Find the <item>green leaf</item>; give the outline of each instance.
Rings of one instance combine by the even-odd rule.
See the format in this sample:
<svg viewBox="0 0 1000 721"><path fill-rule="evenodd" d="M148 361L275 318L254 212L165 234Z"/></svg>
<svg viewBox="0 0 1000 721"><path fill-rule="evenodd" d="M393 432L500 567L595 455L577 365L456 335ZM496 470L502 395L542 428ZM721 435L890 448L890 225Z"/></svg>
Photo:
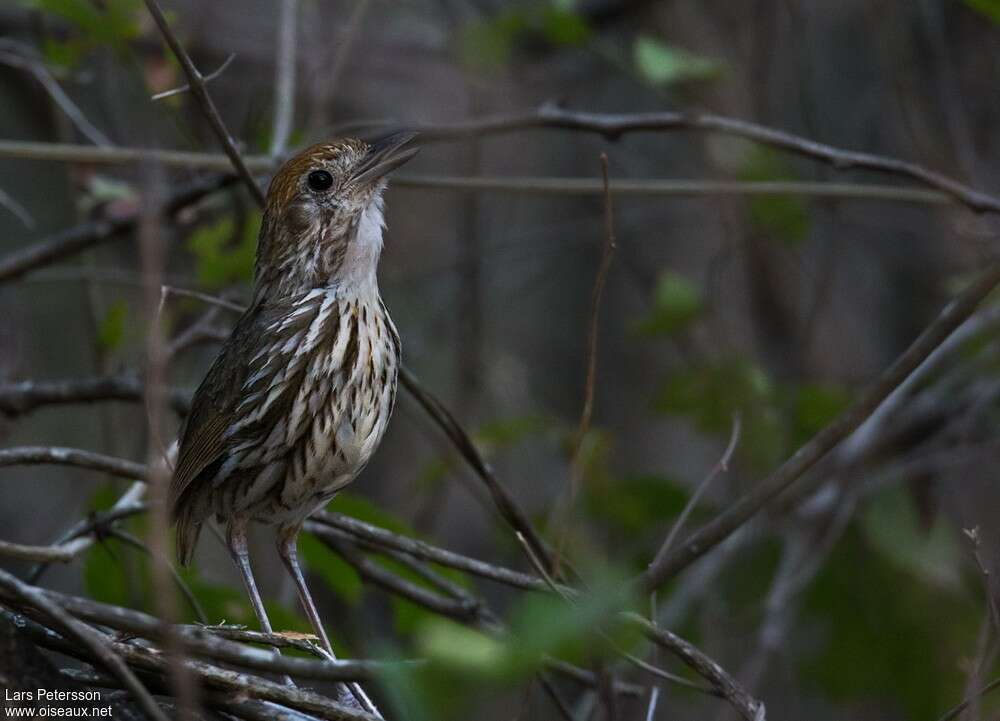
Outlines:
<svg viewBox="0 0 1000 721"><path fill-rule="evenodd" d="M100 4L87 0L21 0L22 6L52 14L64 20L81 32L89 41L122 47L127 40L138 37L140 31L138 19L140 0L104 0Z"/></svg>
<svg viewBox="0 0 1000 721"><path fill-rule="evenodd" d="M97 339L100 347L106 351L112 351L118 349L123 343L128 307L124 299L116 299L108 308L97 329Z"/></svg>
<svg viewBox="0 0 1000 721"><path fill-rule="evenodd" d="M797 447L805 443L828 424L848 406L851 396L848 390L838 386L815 384L804 384L794 389L792 444Z"/></svg>
<svg viewBox="0 0 1000 721"><path fill-rule="evenodd" d="M427 621L421 627L416 639L416 645L422 655L434 662L464 674L471 673L491 675L503 670L509 664L508 651L504 643L481 632L431 614Z"/></svg>
<svg viewBox="0 0 1000 721"><path fill-rule="evenodd" d="M542 10L541 29L543 37L554 46L581 46L592 37L592 31L583 16L571 9L565 9L554 4Z"/></svg>
<svg viewBox="0 0 1000 721"><path fill-rule="evenodd" d="M94 600L114 605L125 606L129 604L129 594L119 555L124 551L120 543L105 541L92 546L86 553L83 570L83 585L87 595Z"/></svg>
<svg viewBox="0 0 1000 721"><path fill-rule="evenodd" d="M195 230L188 239L187 246L196 257L196 271L200 284L211 289L217 289L238 281L247 281L252 278L257 233L259 228L260 214L256 213L248 218L242 237L235 245L231 245L235 229L235 222L231 216L226 216L213 223L204 225Z"/></svg>
<svg viewBox="0 0 1000 721"><path fill-rule="evenodd" d="M954 589L958 587L961 551L953 529L944 516L939 516L933 527L927 531L922 527L917 508L911 495L902 487L897 485L875 496L870 502L862 518L862 524L870 544L892 563L931 584Z"/></svg>
<svg viewBox="0 0 1000 721"><path fill-rule="evenodd" d="M661 529L665 519L670 519L680 513L689 497L687 491L670 479L651 475L643 475L616 479L605 486L597 487L590 485L584 487L584 508L591 518L599 519L624 531L633 533L652 528Z"/></svg>
<svg viewBox="0 0 1000 721"><path fill-rule="evenodd" d="M507 10L488 20L471 24L462 29L459 42L460 54L463 64L472 69L486 72L498 70L509 63L516 40L528 26L527 19L521 10Z"/></svg>
<svg viewBox="0 0 1000 721"><path fill-rule="evenodd" d="M964 0L966 6L982 14L991 20L994 24L1000 24L1000 0Z"/></svg>
<svg viewBox="0 0 1000 721"><path fill-rule="evenodd" d="M807 238L811 225L807 206L801 197L790 195L756 195L749 199L749 219L755 230L778 239L792 246L799 244ZM792 171L776 152L763 148L754 148L750 152L740 175L741 180L751 182L782 180L793 176Z"/></svg>
<svg viewBox="0 0 1000 721"><path fill-rule="evenodd" d="M817 629L820 634L810 631L808 642L797 644L810 655L796 664L808 690L823 691L832 701L885 710L882 715L918 721L934 721L964 695L966 668L955 659L969 658L970 650L976 648L979 622L983 615L982 598L927 584L911 571L905 570L866 543L858 525L852 524L805 595L803 628ZM983 719L996 717L984 708Z"/></svg>
<svg viewBox="0 0 1000 721"><path fill-rule="evenodd" d="M643 333L653 335L667 335L684 328L700 315L704 306L700 289L696 284L673 272L667 271L661 274L657 284L653 307L647 317L640 322L639 329Z"/></svg>
<svg viewBox="0 0 1000 721"><path fill-rule="evenodd" d="M718 78L725 71L725 66L717 60L700 56L666 44L656 39L646 36L639 36L633 45L633 57L637 70L643 78L652 84L664 86L693 81L706 81Z"/></svg>

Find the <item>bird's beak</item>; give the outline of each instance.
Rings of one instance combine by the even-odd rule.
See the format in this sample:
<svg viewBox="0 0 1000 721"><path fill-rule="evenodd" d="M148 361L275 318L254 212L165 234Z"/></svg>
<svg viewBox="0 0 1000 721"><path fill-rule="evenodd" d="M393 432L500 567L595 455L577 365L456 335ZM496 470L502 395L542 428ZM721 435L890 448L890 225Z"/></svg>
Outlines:
<svg viewBox="0 0 1000 721"><path fill-rule="evenodd" d="M354 184L362 186L375 182L413 158L419 151L420 147L409 147L409 143L418 135L414 132L398 132L372 141L367 155L356 171L353 180Z"/></svg>

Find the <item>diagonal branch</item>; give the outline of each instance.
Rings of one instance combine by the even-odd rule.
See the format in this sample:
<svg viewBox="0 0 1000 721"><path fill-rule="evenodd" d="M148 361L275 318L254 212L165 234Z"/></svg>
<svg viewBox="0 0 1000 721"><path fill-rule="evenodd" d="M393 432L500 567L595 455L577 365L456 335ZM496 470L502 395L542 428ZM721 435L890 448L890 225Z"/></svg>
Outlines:
<svg viewBox="0 0 1000 721"><path fill-rule="evenodd" d="M258 205L264 206L264 196L249 170L243 161L239 151L206 88L205 80L171 29L156 0L146 0L146 6L188 79L191 92L201 107L237 173L250 191Z"/></svg>
<svg viewBox="0 0 1000 721"><path fill-rule="evenodd" d="M655 589L726 539L780 493L789 487L839 443L846 438L874 413L886 398L910 376L975 310L1000 282L1000 265L994 265L944 308L940 314L911 345L851 406L824 428L768 477L756 485L713 520L689 536L681 545L652 564L638 577L639 585L647 592Z"/></svg>

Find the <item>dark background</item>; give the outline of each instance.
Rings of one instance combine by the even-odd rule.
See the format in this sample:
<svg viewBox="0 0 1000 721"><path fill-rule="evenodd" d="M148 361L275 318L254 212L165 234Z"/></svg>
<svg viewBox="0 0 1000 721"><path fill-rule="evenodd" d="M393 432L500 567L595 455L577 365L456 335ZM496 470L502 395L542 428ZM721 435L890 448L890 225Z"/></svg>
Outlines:
<svg viewBox="0 0 1000 721"><path fill-rule="evenodd" d="M686 131L628 134L615 143L587 133L535 130L427 146L387 193L388 238L380 272L382 292L403 338L405 361L471 431L503 480L552 540L564 537L567 557L597 579L637 572L647 563L690 493L721 456L735 410L743 421L736 457L695 511L692 529L765 475L832 418L907 345L994 251L996 223L953 204L779 195L614 195L617 248L601 307L593 422L581 448L581 486L565 533L551 523L570 483L570 454L583 400L591 293L604 232L601 195L446 190L414 186L416 175L599 178L603 151L614 179L786 180L904 185L901 179L833 168L729 137ZM529 110L549 101L590 111L706 110L784 129L836 146L905 158L986 190L997 187L1000 68L1000 4L991 0L496 2L468 0L302 0L299 11L293 146L330 137L342 124L379 119L424 126ZM984 564L996 564L998 341L993 321L897 400L884 424L852 439L861 452L839 451L807 478L822 490L771 510L659 593L660 621L699 644L766 702L770 719L935 719L960 700L994 664L983 585L965 529L979 526ZM187 94L153 103L150 94L185 82L140 4L125 0L8 1L0 4L0 51L43 63L92 124L116 145L218 151L208 124ZM148 323L142 311L137 244L131 235L0 287L0 381L82 378L142 369ZM482 488L411 399L403 395L377 459L334 506L488 561L529 568ZM237 56L209 86L227 124L249 154L266 153L272 125L277 5L262 0L169 2L171 22L204 73ZM86 219L132 209L143 186L137 166L16 160L0 156L0 188L26 208L36 227L0 211L0 255ZM425 650L438 620L359 582L332 554L307 539L303 547L327 627L351 656ZM250 251L259 217L245 191L228 191L170 225L167 273L171 285L248 298ZM88 471L43 467L0 470L0 524L4 540L43 544L125 486ZM141 404L48 407L0 422L0 446L60 445L144 460L148 441ZM422 688L406 705L432 719L469 712L483 719L554 718L546 698L520 681L488 675L481 685ZM0 58L0 138L88 144L33 74ZM44 578L53 587L143 608L151 603L141 555L110 541ZM215 620L251 620L222 545L205 533L191 581ZM263 532L255 544L258 578L283 627L301 623L291 589ZM723 703L667 685L656 718L729 718ZM208 367L216 346L204 343L179 355L168 368L171 385L192 390ZM504 616L509 610L531 634L532 606L509 589L475 584ZM172 299L162 320L172 333L198 319L205 307L189 299ZM203 172L174 168L164 176L173 185ZM95 27L73 13L82 6L106 17ZM628 704L622 718L646 718L643 700ZM459 708L440 700L469 692Z"/></svg>

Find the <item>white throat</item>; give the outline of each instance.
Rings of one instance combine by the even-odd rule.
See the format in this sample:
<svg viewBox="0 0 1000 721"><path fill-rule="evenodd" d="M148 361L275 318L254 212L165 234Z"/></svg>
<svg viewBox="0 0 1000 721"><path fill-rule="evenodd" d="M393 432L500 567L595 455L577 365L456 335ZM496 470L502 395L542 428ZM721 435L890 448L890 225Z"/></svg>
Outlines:
<svg viewBox="0 0 1000 721"><path fill-rule="evenodd" d="M383 232L385 228L382 196L379 192L364 210L358 223L355 237L349 241L340 276L340 285L343 289L361 294L372 291L377 292L376 270L383 245Z"/></svg>

